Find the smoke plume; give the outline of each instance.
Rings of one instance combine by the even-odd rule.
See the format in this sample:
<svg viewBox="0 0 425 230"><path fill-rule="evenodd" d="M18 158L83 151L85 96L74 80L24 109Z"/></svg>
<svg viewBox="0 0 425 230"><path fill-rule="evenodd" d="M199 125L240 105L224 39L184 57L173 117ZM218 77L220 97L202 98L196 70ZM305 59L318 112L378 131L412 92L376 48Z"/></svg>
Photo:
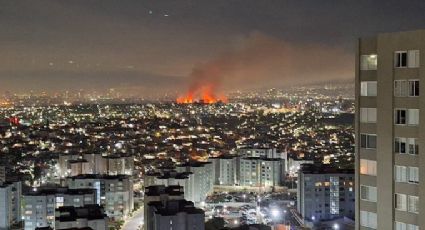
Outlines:
<svg viewBox="0 0 425 230"><path fill-rule="evenodd" d="M181 98L190 98L191 100L202 99L205 94L212 97L216 100L218 96L223 92L235 89L267 87L280 87L299 84L333 80L350 79L353 75L353 63L354 59L351 53L341 48L314 44L291 43L269 36L259 33L253 33L244 39L241 45L229 51L223 53L214 59L206 63L201 64L194 68L190 75L190 83L187 94Z"/></svg>

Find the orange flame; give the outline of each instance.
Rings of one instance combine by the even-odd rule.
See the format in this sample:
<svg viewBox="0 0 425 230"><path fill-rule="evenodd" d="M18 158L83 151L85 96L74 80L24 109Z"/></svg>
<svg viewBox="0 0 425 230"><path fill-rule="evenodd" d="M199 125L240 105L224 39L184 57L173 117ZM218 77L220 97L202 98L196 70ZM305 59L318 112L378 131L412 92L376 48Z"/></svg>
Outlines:
<svg viewBox="0 0 425 230"><path fill-rule="evenodd" d="M227 103L228 101L227 97L223 95L217 96L212 92L212 88L207 86L205 86L198 89L194 92L189 91L186 95L178 97L176 100L177 103L182 104L186 104L198 102L201 103L208 104L219 103L217 102Z"/></svg>

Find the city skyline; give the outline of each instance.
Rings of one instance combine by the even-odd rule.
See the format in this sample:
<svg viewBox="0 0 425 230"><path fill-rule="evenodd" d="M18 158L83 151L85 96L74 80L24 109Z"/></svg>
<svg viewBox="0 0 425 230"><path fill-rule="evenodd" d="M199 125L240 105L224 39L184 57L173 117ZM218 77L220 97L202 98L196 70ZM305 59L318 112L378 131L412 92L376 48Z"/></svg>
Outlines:
<svg viewBox="0 0 425 230"><path fill-rule="evenodd" d="M421 9L425 9L425 3L416 0L406 4L395 1L386 1L382 8L380 1L340 2L319 3L312 1L285 2L281 1L266 3L255 1L234 2L222 1L215 2L197 1L172 2L168 1L128 1L119 3L112 1L40 1L36 3L28 1L1 2L3 27L0 47L3 51L0 64L0 91L27 92L31 90L51 92L67 90L102 90L113 88L126 94L139 96L162 95L166 93L179 95L184 94L193 84L214 85L214 91L225 93L232 89L246 89L262 87L279 87L310 82L354 79L354 42L357 37L383 32L417 29L425 26L424 19Z"/></svg>

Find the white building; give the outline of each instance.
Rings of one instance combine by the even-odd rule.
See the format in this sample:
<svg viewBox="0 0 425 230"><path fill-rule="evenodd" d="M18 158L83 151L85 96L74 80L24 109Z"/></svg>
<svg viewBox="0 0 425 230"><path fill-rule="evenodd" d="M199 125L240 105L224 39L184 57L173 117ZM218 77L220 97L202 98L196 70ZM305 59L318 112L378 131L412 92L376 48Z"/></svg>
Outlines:
<svg viewBox="0 0 425 230"><path fill-rule="evenodd" d="M169 171L166 171L154 173L149 173L144 175L144 185L145 187L158 185L169 186L181 186L183 190L184 192L185 190L185 195L183 198L191 201L192 198L191 195L194 192L189 190L191 184L190 179L193 179L193 175L194 174L185 172L179 173L173 170Z"/></svg>
<svg viewBox="0 0 425 230"><path fill-rule="evenodd" d="M190 162L176 166L176 172L187 172L189 177L188 183L185 187L185 197L188 197L188 200L192 201L196 204L200 204L200 203L205 201L207 195L213 192L214 172L213 164L210 162Z"/></svg>
<svg viewBox="0 0 425 230"><path fill-rule="evenodd" d="M313 164L314 162L313 160L295 159L291 157L288 157L286 167L286 171L289 175L291 177L298 177L298 172L300 169L302 164Z"/></svg>
<svg viewBox="0 0 425 230"><path fill-rule="evenodd" d="M84 228L90 228L94 230L108 230L108 219L101 206L97 205L86 205L83 207L76 207L68 206L60 207L56 210L55 225L55 229L62 229L79 228L77 229Z"/></svg>
<svg viewBox="0 0 425 230"><path fill-rule="evenodd" d="M59 177L63 178L69 176L75 176L85 174L92 174L125 175L132 175L134 168L134 158L130 156L103 156L99 153L87 153L80 155L73 155L63 154L59 156L57 167L57 172Z"/></svg>
<svg viewBox="0 0 425 230"><path fill-rule="evenodd" d="M119 220L126 219L134 208L133 191L133 182L131 177L126 175L118 175L114 176L108 175L86 174L88 175L80 175L66 178L66 184L73 189L95 189L97 194L96 204L102 205L105 207L105 211L109 218L113 220Z"/></svg>
<svg viewBox="0 0 425 230"><path fill-rule="evenodd" d="M238 168L238 157L230 156L222 156L220 157L213 157L209 158L209 161L212 162L214 170L214 183L215 185L219 185L232 186L236 184L239 166Z"/></svg>
<svg viewBox="0 0 425 230"><path fill-rule="evenodd" d="M55 209L64 206L68 206L81 207L90 204L95 204L96 198L96 191L92 189L70 189L62 187L53 188L44 188L38 188L37 190L23 196L23 208L24 230L32 230L38 227L50 227L55 228Z"/></svg>
<svg viewBox="0 0 425 230"><path fill-rule="evenodd" d="M272 158L284 158L284 153L278 152L276 148L240 148L242 149L238 149L238 155L240 155L242 157L253 157Z"/></svg>
<svg viewBox="0 0 425 230"><path fill-rule="evenodd" d="M276 186L280 186L284 177L284 160L282 159L271 158L251 157L246 157L242 158L239 158L239 185L242 186L268 187Z"/></svg>
<svg viewBox="0 0 425 230"><path fill-rule="evenodd" d="M20 221L21 219L21 182L11 182L7 183L0 182L0 230L6 229L10 229L11 225Z"/></svg>

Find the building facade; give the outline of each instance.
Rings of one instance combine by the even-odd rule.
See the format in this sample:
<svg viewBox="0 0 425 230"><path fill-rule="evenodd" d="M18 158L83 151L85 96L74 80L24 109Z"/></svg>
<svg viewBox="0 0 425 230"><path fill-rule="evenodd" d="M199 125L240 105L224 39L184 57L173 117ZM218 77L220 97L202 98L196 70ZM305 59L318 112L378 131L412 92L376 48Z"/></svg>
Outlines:
<svg viewBox="0 0 425 230"><path fill-rule="evenodd" d="M21 221L21 182L0 182L0 230L4 230L9 229L12 225Z"/></svg>
<svg viewBox="0 0 425 230"><path fill-rule="evenodd" d="M236 156L222 156L218 157L210 157L209 160L213 164L214 172L214 184L216 185L233 186L236 184L238 167L238 157Z"/></svg>
<svg viewBox="0 0 425 230"><path fill-rule="evenodd" d="M212 162L189 162L184 164L178 165L175 170L180 173L187 173L188 177L189 177L188 182L184 187L184 189L185 197L189 198L187 200L191 201L198 205L206 199L207 195L213 192L214 178L213 179L214 174L214 170Z"/></svg>
<svg viewBox="0 0 425 230"><path fill-rule="evenodd" d="M281 186L284 175L284 160L279 158L250 157L241 157L243 158L238 158L239 162L239 174L238 182L240 186L270 187L277 186Z"/></svg>
<svg viewBox="0 0 425 230"><path fill-rule="evenodd" d="M88 174L86 175L80 175L66 178L66 184L72 189L96 189L97 198L95 203L103 206L108 217L113 220L119 220L126 219L134 208L133 185L132 177L125 175L114 175L116 176L106 175Z"/></svg>
<svg viewBox="0 0 425 230"><path fill-rule="evenodd" d="M425 90L422 80L425 76L425 66L421 62L425 57L425 30L380 34L375 37L359 39L356 62L356 138L356 182L357 201L356 206L356 229L383 229L412 230L425 229L425 220L421 209L425 206L425 186L420 180L420 175L425 175L425 157L421 156L420 152L425 144L425 114L423 110L425 103L425 98L422 94Z"/></svg>
<svg viewBox="0 0 425 230"><path fill-rule="evenodd" d="M63 187L58 187L56 188L39 188L35 191L24 195L22 205L23 209L24 229L27 230L33 230L39 227L48 227L55 228L55 223L56 209L65 206L80 207L91 204L95 204L96 198L96 191L92 189L70 189Z"/></svg>
<svg viewBox="0 0 425 230"><path fill-rule="evenodd" d="M297 210L305 221L312 222L312 223L316 222L332 220L345 217L352 219L355 219L355 197L354 174L354 170L339 169L323 165L303 164L301 167L298 174L297 201Z"/></svg>
<svg viewBox="0 0 425 230"><path fill-rule="evenodd" d="M89 228L93 230L108 230L108 219L102 208L98 205L86 205L82 207L63 206L56 209L55 218L55 229L70 229L75 228L73 229Z"/></svg>

